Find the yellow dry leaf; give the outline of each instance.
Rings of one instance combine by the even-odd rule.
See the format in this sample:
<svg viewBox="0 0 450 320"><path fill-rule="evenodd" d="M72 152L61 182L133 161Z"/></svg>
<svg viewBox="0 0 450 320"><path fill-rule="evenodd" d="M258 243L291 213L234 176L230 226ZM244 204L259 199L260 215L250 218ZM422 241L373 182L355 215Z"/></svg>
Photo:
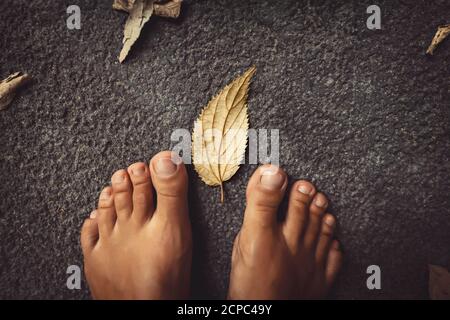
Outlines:
<svg viewBox="0 0 450 320"><path fill-rule="evenodd" d="M434 265L429 265L429 295L431 300L450 300L450 273L444 268L440 266Z"/></svg>
<svg viewBox="0 0 450 320"><path fill-rule="evenodd" d="M113 9L130 13L126 23L124 31L123 46L119 56L119 61L122 63L126 58L131 48L139 37L142 29L149 20L153 14L163 17L176 18L180 15L181 6L182 0L172 0L161 3L161 0L114 0L113 5Z"/></svg>
<svg viewBox="0 0 450 320"><path fill-rule="evenodd" d="M135 1L136 0L114 0L113 7L113 9L118 10L124 11L126 12L130 12L134 5Z"/></svg>
<svg viewBox="0 0 450 320"><path fill-rule="evenodd" d="M180 15L181 6L182 0L174 0L161 4L155 3L154 8L155 12L155 15L163 17L176 18Z"/></svg>
<svg viewBox="0 0 450 320"><path fill-rule="evenodd" d="M437 31L434 37L433 38L432 42L425 53L432 55L437 46L450 34L450 24L447 25L439 26Z"/></svg>
<svg viewBox="0 0 450 320"><path fill-rule="evenodd" d="M132 7L125 25L123 41L123 47L121 51L119 56L119 60L121 63L124 61L133 45L139 37L142 29L149 20L153 13L154 7L154 0L136 0Z"/></svg>
<svg viewBox="0 0 450 320"><path fill-rule="evenodd" d="M255 66L251 68L224 88L219 94L214 97L202 111L199 117L194 124L192 148L193 163L197 172L201 178L207 185L214 186L220 186L221 190L221 203L224 199L223 183L231 178L237 171L244 157L247 145L248 127L247 98L250 81L256 70Z"/></svg>
<svg viewBox="0 0 450 320"><path fill-rule="evenodd" d="M0 110L6 109L14 98L17 90L21 87L29 82L31 78L27 73L23 74L20 72L16 72L0 82Z"/></svg>

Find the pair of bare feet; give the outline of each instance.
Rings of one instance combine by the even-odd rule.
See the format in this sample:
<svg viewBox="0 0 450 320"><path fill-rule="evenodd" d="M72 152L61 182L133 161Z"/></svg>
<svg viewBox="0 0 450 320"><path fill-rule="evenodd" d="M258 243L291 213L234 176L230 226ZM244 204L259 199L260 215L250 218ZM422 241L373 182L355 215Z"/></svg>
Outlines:
<svg viewBox="0 0 450 320"><path fill-rule="evenodd" d="M188 179L185 165L173 163L171 153L167 151L157 154L148 164L136 163L124 170L120 170L112 175L111 186L104 188L100 195L97 208L84 223L81 233L81 243L84 256L85 272L93 297L99 299L189 299L190 289L192 242L187 200ZM326 197L307 181L296 181L289 192L289 201L285 221L277 221L277 211L287 189L287 176L281 169L268 165L258 168L249 181L246 194L247 202L243 225L234 243L228 298L233 299L292 299L325 297L341 266L342 256L338 242L332 238L336 219L326 212L328 202Z"/></svg>

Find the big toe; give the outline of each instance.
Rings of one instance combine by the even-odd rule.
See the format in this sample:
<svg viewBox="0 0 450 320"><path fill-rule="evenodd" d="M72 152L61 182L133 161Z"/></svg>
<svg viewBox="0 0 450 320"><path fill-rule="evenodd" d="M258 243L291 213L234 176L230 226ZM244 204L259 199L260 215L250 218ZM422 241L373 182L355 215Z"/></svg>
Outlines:
<svg viewBox="0 0 450 320"><path fill-rule="evenodd" d="M181 217L187 217L188 211L187 199L188 179L186 169L180 157L174 153L167 151L163 151L154 156L151 160L149 165L151 173L152 184L156 191L156 201L157 205L155 215L178 218Z"/></svg>
<svg viewBox="0 0 450 320"><path fill-rule="evenodd" d="M259 167L251 177L247 187L247 205L244 218L244 228L256 229L267 228L271 228L277 226L277 210L284 196L287 184L287 177L284 171L279 167L272 165L266 165Z"/></svg>

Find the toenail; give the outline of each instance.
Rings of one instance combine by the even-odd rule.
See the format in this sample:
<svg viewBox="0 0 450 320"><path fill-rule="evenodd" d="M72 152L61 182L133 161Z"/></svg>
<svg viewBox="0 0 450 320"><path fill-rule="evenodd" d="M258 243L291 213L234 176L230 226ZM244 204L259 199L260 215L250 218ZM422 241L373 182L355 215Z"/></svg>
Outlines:
<svg viewBox="0 0 450 320"><path fill-rule="evenodd" d="M325 208L327 204L327 203L326 199L322 196L320 196L316 198L314 203L315 203L316 206L321 208Z"/></svg>
<svg viewBox="0 0 450 320"><path fill-rule="evenodd" d="M171 152L171 159L174 164L177 165L181 164L183 162L181 157L175 152Z"/></svg>
<svg viewBox="0 0 450 320"><path fill-rule="evenodd" d="M142 176L145 172L145 167L143 166L137 166L133 168L132 167L131 171L134 176Z"/></svg>
<svg viewBox="0 0 450 320"><path fill-rule="evenodd" d="M106 189L101 193L100 198L100 200L109 200L110 196L111 198L111 193L110 189Z"/></svg>
<svg viewBox="0 0 450 320"><path fill-rule="evenodd" d="M125 179L125 177L123 173L121 172L114 174L112 178L112 182L116 184L118 183L122 183Z"/></svg>
<svg viewBox="0 0 450 320"><path fill-rule="evenodd" d="M326 216L324 220L324 221L329 227L333 227L334 225L335 220L334 219L332 216Z"/></svg>
<svg viewBox="0 0 450 320"><path fill-rule="evenodd" d="M90 215L90 219L95 219L96 218L97 212L95 209L94 211L92 211Z"/></svg>
<svg viewBox="0 0 450 320"><path fill-rule="evenodd" d="M314 189L310 186L306 184L300 184L298 188L298 191L306 195L311 195L313 190Z"/></svg>
<svg viewBox="0 0 450 320"><path fill-rule="evenodd" d="M278 169L270 168L266 168L268 169L263 169L260 180L261 184L269 189L274 190L280 189L283 185L285 178L278 171Z"/></svg>
<svg viewBox="0 0 450 320"><path fill-rule="evenodd" d="M172 158L160 158L157 163L156 166L156 173L159 175L167 176L171 175L175 172L177 168L176 166L171 159Z"/></svg>

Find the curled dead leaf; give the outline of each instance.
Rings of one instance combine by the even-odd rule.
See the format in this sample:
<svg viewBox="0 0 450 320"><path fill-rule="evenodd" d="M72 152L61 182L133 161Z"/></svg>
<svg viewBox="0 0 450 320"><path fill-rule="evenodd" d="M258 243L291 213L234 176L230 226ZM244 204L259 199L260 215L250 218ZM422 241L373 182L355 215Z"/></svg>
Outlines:
<svg viewBox="0 0 450 320"><path fill-rule="evenodd" d="M155 15L157 15L163 17L175 18L179 17L181 9L181 6L182 0L173 0L166 3L161 4L155 3L154 7L155 11Z"/></svg>
<svg viewBox="0 0 450 320"><path fill-rule="evenodd" d="M429 265L429 293L430 299L435 300L450 300L450 273L444 268L440 266L434 265Z"/></svg>
<svg viewBox="0 0 450 320"><path fill-rule="evenodd" d="M251 67L241 76L228 85L214 97L202 111L198 119L195 121L193 133L192 149L193 163L197 172L201 178L207 185L214 186L220 186L221 190L221 202L224 202L224 196L223 183L231 178L237 171L243 159L247 145L248 127L247 100L250 81L256 70L256 67Z"/></svg>
<svg viewBox="0 0 450 320"><path fill-rule="evenodd" d="M446 24L448 25L439 26L437 31L434 37L433 38L431 43L426 52L428 54L432 55L437 46L450 34L450 24Z"/></svg>
<svg viewBox="0 0 450 320"><path fill-rule="evenodd" d="M164 17L177 18L180 13L182 0L173 0L162 3L157 0L114 0L113 9L127 12L129 15L124 28L123 46L119 56L119 61L122 63L126 58L132 47L139 37L144 26L149 20L153 14Z"/></svg>
<svg viewBox="0 0 450 320"><path fill-rule="evenodd" d="M153 8L154 0L136 0L132 7L125 25L123 41L123 46L119 56L119 61L122 63L127 56L131 48L139 37L142 29L153 13L154 7Z"/></svg>
<svg viewBox="0 0 450 320"><path fill-rule="evenodd" d="M6 109L13 100L18 89L30 81L31 77L27 74L23 74L20 72L16 72L0 82L0 110Z"/></svg>
<svg viewBox="0 0 450 320"><path fill-rule="evenodd" d="M130 12L135 2L135 0L115 0L113 4L113 9L118 10L124 11L126 12Z"/></svg>

